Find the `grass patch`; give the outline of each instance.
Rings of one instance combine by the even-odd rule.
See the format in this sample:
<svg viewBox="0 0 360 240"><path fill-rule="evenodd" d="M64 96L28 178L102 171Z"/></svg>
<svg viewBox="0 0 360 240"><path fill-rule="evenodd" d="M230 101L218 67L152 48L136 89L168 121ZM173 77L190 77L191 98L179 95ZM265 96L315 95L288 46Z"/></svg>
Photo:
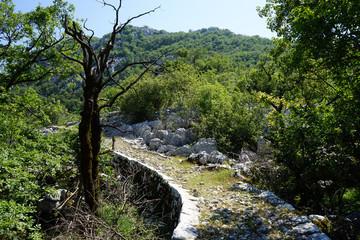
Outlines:
<svg viewBox="0 0 360 240"><path fill-rule="evenodd" d="M219 169L221 170L216 170L212 171L208 170L204 170L196 174L189 177L188 184L193 186L202 184L202 186L211 187L215 187L220 185L225 188L227 188L233 185L237 180L237 179L233 177L233 173L232 170L226 169Z"/></svg>
<svg viewBox="0 0 360 240"><path fill-rule="evenodd" d="M119 234L123 237L127 239L156 239L156 228L152 229L148 224L145 224L143 220L139 215L135 207L131 206L127 206L125 212L121 205L117 205L117 206L111 203L102 202L104 203L101 206L101 211L100 209L101 214L100 218L107 226L111 226L114 232ZM99 234L101 237L101 228Z"/></svg>

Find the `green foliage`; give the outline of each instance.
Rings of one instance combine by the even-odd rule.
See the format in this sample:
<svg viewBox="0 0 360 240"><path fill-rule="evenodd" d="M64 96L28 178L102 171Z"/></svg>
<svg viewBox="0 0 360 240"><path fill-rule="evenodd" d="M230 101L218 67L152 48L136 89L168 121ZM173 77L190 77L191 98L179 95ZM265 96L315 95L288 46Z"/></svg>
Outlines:
<svg viewBox="0 0 360 240"><path fill-rule="evenodd" d="M134 90L126 94L121 100L120 105L120 109L131 117L136 122L144 121L153 118L155 112L161 109L168 100L169 96L167 96L166 88L165 83L158 78L144 78L134 89Z"/></svg>
<svg viewBox="0 0 360 240"><path fill-rule="evenodd" d="M22 239L33 239L35 240L42 239L42 235L39 231L41 226L35 224L35 220L30 217L30 214L34 213L34 208L17 202L12 200L7 201L0 199L0 237L7 239L15 239L13 240Z"/></svg>
<svg viewBox="0 0 360 240"><path fill-rule="evenodd" d="M184 118L194 118L193 112L196 112L194 124L194 128L197 132L199 137L215 137L220 149L227 151L237 151L245 146L256 147L256 139L262 126L263 116L255 97L246 91L240 89L235 85L239 85L245 81L238 81L241 72L240 68L222 67L229 66L230 60L220 56L216 56L197 58L195 65L192 62L192 52L183 50L179 53L182 57L168 63L166 67L167 72L157 76L149 75L140 81L135 90L124 95L117 106L126 114L132 116L135 121L141 121L153 119L156 113L164 109L172 107L183 109ZM108 95L112 92L116 93L115 89L110 89Z"/></svg>
<svg viewBox="0 0 360 240"><path fill-rule="evenodd" d="M255 85L259 90L265 92L263 100L277 111L270 115L270 126L271 132L269 136L273 143L276 160L286 169L282 172L290 180L285 183L279 181L274 184L280 194L287 195L289 201L296 199L296 203L301 207L307 207L315 211L330 212L344 214L355 209L355 201L343 208L344 194L349 192L349 189L359 189L360 152L359 117L360 90L359 80L359 48L353 46L358 45L359 35L358 27L360 22L356 17L359 13L358 3L354 1L290 1L277 0L269 2L260 12L263 16L269 17L269 27L277 32L283 38L276 41L276 47L269 58L269 63L260 66L261 70L253 72L250 76L256 80ZM264 85L266 77L270 82Z"/></svg>
<svg viewBox="0 0 360 240"><path fill-rule="evenodd" d="M358 2L353 0L339 1L334 0L322 1L307 0L302 2L297 1L273 0L260 11L262 15L268 17L269 22L268 26L286 40L290 42L296 42L295 53L297 60L310 58L322 59L330 66L349 66L349 62L358 61L358 56L359 48L353 46L358 46L360 21L357 16L360 12Z"/></svg>
<svg viewBox="0 0 360 240"><path fill-rule="evenodd" d="M101 223L98 227L99 230L98 237L103 238L108 238L110 236L117 238L121 237L127 239L158 239L156 234L158 229L155 222L150 223L145 221L143 216L147 214L143 211L147 203L141 199L143 196L139 197L137 192L134 191L134 179L136 175L135 171L124 174L120 169L124 166L114 166L111 162L112 156L109 154L106 160L101 162L101 171L107 175L102 176L102 202L100 208L100 212L99 216ZM110 235L107 228L111 228ZM120 175L122 179L118 179Z"/></svg>
<svg viewBox="0 0 360 240"><path fill-rule="evenodd" d="M188 108L197 111L198 119L194 125L200 137L214 137L220 150L229 151L237 151L246 146L255 147L256 139L261 129L262 116L257 108L255 99L247 93L240 92L235 89L228 89L216 81L213 83L209 82L201 83L192 86L192 91L185 97L188 104Z"/></svg>
<svg viewBox="0 0 360 240"><path fill-rule="evenodd" d="M277 114L273 117L275 125L272 126L272 131L271 136L274 141L273 146L276 150L275 154L278 162L286 165L292 177L292 184L287 186L286 193L294 196L298 196L298 200L299 207L306 206L325 211L328 209L335 208L341 204L344 190L349 187L355 187L358 177L359 165L355 158L348 155L345 149L340 148L337 140L342 137L343 132L334 120L333 115L326 106L321 105L306 111L302 117L297 114L282 115ZM291 111L301 111L301 109L291 108ZM284 183L278 183L280 186Z"/></svg>
<svg viewBox="0 0 360 240"><path fill-rule="evenodd" d="M7 239L40 239L39 226L35 224L34 215L36 203L41 196L52 191L56 183L60 187L68 182L76 173L72 171L65 173L67 166L74 166L74 156L76 156L76 139L76 132L71 131L44 136L36 130L44 124L49 123L49 118L41 108L44 104L33 90L31 89L19 95L19 89L12 92L3 92L0 96L0 127L0 232L0 236L4 236Z"/></svg>
<svg viewBox="0 0 360 240"><path fill-rule="evenodd" d="M196 67L199 71L204 72L211 70L221 74L232 72L240 66L245 69L255 65L260 59L261 54L267 49L272 47L272 42L268 39L257 37L248 37L234 34L226 30L220 30L216 28L204 29L195 32L183 33L169 33L144 27L127 26L123 32L119 34L116 41L122 43L114 47L111 57L115 60L112 67L115 71L121 69L124 65L133 61L147 61L158 57L160 53L167 53L166 58L171 60L175 59L172 64L181 64L186 63ZM41 94L49 98L53 98L60 101L67 108L69 112L79 113L82 106L82 94L81 87L83 83L73 76L71 80L59 78L53 78L49 81L36 84L36 90ZM120 74L121 79L128 79L140 73L141 69L136 65ZM101 38L93 38L92 43L97 53L109 39L110 35L108 34ZM68 71L72 70L73 66L68 66ZM157 108L152 105L148 108Z"/></svg>
<svg viewBox="0 0 360 240"><path fill-rule="evenodd" d="M142 218L138 214L137 210L133 207L129 206L116 205L109 203L102 203L100 211L100 217L105 224L112 227L112 229L126 238L139 239L155 239L154 234L150 229L148 231L144 231L146 228ZM99 234L101 238L101 230Z"/></svg>
<svg viewBox="0 0 360 240"><path fill-rule="evenodd" d="M2 146L0 150L0 167L1 171L0 178L0 198L3 212L0 216L1 227L0 230L6 239L16 239L11 236L18 236L20 240L28 237L39 230L39 226L34 227L34 220L32 216L35 211L36 202L45 194L51 192L56 184L61 188L61 185L66 186L72 178L76 176L76 172L72 171L67 172L67 166L74 167L74 157L76 154L71 146L76 138L75 134L71 132L43 136L38 133L33 133L33 138L25 137L20 141L9 146ZM13 221L18 221L16 226L21 227L21 230L12 227ZM10 217L14 218L10 222L6 219Z"/></svg>
<svg viewBox="0 0 360 240"><path fill-rule="evenodd" d="M176 67L169 67L174 70L168 73L155 76L151 74L146 75L132 90L121 97L115 107L119 109L131 117L133 121L137 122L146 120L150 120L154 118L156 112L161 110L166 107L170 107L177 103L181 99L196 77L196 73L193 67L179 63ZM106 98L110 98L119 91L117 88L110 88L105 91L104 96Z"/></svg>
<svg viewBox="0 0 360 240"><path fill-rule="evenodd" d="M0 45L0 53L1 59L0 66L1 70L0 75L0 86L4 87L8 89L12 86L21 83L38 81L44 79L48 79L55 74L62 76L72 70L72 66L68 64L60 52L68 52L76 50L70 41L63 41L61 30L62 24L61 20L65 14L72 15L73 7L60 0L55 0L53 5L46 7L39 6L34 10L26 13L14 12L15 7L11 0L2 0L0 3L0 37L2 41Z"/></svg>

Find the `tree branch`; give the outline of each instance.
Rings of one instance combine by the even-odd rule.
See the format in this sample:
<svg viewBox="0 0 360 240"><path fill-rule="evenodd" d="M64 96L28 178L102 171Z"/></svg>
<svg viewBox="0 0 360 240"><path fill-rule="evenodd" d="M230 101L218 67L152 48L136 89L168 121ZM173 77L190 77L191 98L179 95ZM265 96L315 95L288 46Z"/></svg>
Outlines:
<svg viewBox="0 0 360 240"><path fill-rule="evenodd" d="M74 58L69 56L62 52L60 52L62 56L63 56L68 59L81 65L83 65L83 62L80 61Z"/></svg>
<svg viewBox="0 0 360 240"><path fill-rule="evenodd" d="M156 11L156 10L160 8L160 6L157 7L149 11L143 13L136 16L132 17L125 22L125 23L118 27L118 30L117 28L116 33L118 33L122 31L123 31L124 28L132 21L143 16L151 13Z"/></svg>
<svg viewBox="0 0 360 240"><path fill-rule="evenodd" d="M155 61L145 61L141 62L137 62L129 63L124 66L119 70L111 74L109 72L109 79L103 83L102 87L109 83L111 81L115 82L116 84L116 81L114 79L116 76L124 71L128 68L132 66L139 65L150 64L154 62Z"/></svg>
<svg viewBox="0 0 360 240"><path fill-rule="evenodd" d="M126 133L127 132L123 130L114 125L110 124L101 124L101 127L108 127L113 128L117 130L122 133Z"/></svg>
<svg viewBox="0 0 360 240"><path fill-rule="evenodd" d="M99 107L99 111L106 107L111 107L119 97L131 89L148 71L154 64L155 66L155 62L153 63L147 67L146 68L138 77L125 88L120 92L113 97L110 101L110 102Z"/></svg>

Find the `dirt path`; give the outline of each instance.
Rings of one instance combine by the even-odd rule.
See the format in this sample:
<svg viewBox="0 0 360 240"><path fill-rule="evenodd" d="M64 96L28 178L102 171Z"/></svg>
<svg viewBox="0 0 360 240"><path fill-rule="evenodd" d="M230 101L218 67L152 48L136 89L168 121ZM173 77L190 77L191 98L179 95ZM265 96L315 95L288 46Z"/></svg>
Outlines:
<svg viewBox="0 0 360 240"><path fill-rule="evenodd" d="M130 157L134 158L153 167L162 173L172 178L178 184L189 191L189 193L199 198L198 205L200 212L200 225L196 228L199 232L199 239L295 239L296 231L294 234L294 226L304 224L310 221L304 217L300 217L296 211L290 210L286 207L276 206L264 201L259 195L260 191L241 181L235 177L231 169L226 167L206 167L187 162L184 157L171 157L158 154L147 150L147 148L141 145L141 140L130 140L117 137L115 144L115 150ZM105 139L106 146L111 146L111 139ZM313 232L312 234L322 235L324 234ZM315 238L318 239L327 239L325 238Z"/></svg>

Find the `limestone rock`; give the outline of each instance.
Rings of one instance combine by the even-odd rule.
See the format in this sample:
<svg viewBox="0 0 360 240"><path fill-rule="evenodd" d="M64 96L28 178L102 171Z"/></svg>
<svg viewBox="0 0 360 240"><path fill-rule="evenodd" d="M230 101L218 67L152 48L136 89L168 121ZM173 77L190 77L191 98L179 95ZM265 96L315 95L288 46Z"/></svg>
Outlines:
<svg viewBox="0 0 360 240"><path fill-rule="evenodd" d="M46 195L41 199L39 201L37 205L37 211L41 213L48 213L54 210L56 210L56 208L60 206L61 201L65 200L66 196L67 190L63 189L59 189L55 194L50 194Z"/></svg>
<svg viewBox="0 0 360 240"><path fill-rule="evenodd" d="M151 140L152 139L154 134L148 129L146 129L142 134L143 142L144 144L149 145Z"/></svg>
<svg viewBox="0 0 360 240"><path fill-rule="evenodd" d="M259 198L264 200L276 206L284 207L289 209L290 210L295 210L295 209L292 205L287 203L283 200L277 196L273 193L269 191L263 191L259 194Z"/></svg>
<svg viewBox="0 0 360 240"><path fill-rule="evenodd" d="M173 149L169 151L169 155L173 155L173 156L177 155L182 156L189 156L191 155L193 150L192 149L189 145L185 145L177 148L173 148Z"/></svg>
<svg viewBox="0 0 360 240"><path fill-rule="evenodd" d="M195 162L201 165L205 165L207 162L208 154L204 151L202 151L198 153L193 153L189 156L188 160L192 162Z"/></svg>
<svg viewBox="0 0 360 240"><path fill-rule="evenodd" d="M228 161L228 157L220 152L218 151L214 151L210 153L207 158L207 163L220 164L221 164L226 161Z"/></svg>
<svg viewBox="0 0 360 240"><path fill-rule="evenodd" d="M272 154L272 148L270 146L271 142L263 137L264 136L260 136L257 142L257 154L262 155L267 155Z"/></svg>
<svg viewBox="0 0 360 240"><path fill-rule="evenodd" d="M155 133L154 137L158 138L162 140L168 139L169 131L167 130L157 130Z"/></svg>
<svg viewBox="0 0 360 240"><path fill-rule="evenodd" d="M123 134L128 134L133 133L133 127L131 125L125 124L120 127L120 129L125 133Z"/></svg>
<svg viewBox="0 0 360 240"><path fill-rule="evenodd" d="M195 153L198 153L203 151L209 154L214 151L217 151L217 149L215 145L215 140L212 138L201 138L193 147Z"/></svg>
<svg viewBox="0 0 360 240"><path fill-rule="evenodd" d="M151 138L149 145L150 149L155 151L159 149L160 145L161 147L163 143L159 138L153 138L152 140Z"/></svg>
<svg viewBox="0 0 360 240"><path fill-rule="evenodd" d="M66 123L66 127L74 126L79 124L81 122L77 121L72 121L74 122L70 122Z"/></svg>
<svg viewBox="0 0 360 240"><path fill-rule="evenodd" d="M160 120L156 120L154 121L150 121L148 124L148 125L153 131L160 128L161 124L161 121Z"/></svg>
<svg viewBox="0 0 360 240"><path fill-rule="evenodd" d="M139 137L143 137L145 132L151 132L151 128L148 125L148 121L146 121L141 123L135 124L132 126L134 130L135 135Z"/></svg>
<svg viewBox="0 0 360 240"><path fill-rule="evenodd" d="M159 153L167 153L172 151L176 149L177 148L171 145L163 145L161 146L157 149L158 154Z"/></svg>
<svg viewBox="0 0 360 240"><path fill-rule="evenodd" d="M306 235L310 235L318 233L322 233L321 232L313 223L309 222L307 223L301 224L296 226L287 233L289 234L299 236Z"/></svg>

